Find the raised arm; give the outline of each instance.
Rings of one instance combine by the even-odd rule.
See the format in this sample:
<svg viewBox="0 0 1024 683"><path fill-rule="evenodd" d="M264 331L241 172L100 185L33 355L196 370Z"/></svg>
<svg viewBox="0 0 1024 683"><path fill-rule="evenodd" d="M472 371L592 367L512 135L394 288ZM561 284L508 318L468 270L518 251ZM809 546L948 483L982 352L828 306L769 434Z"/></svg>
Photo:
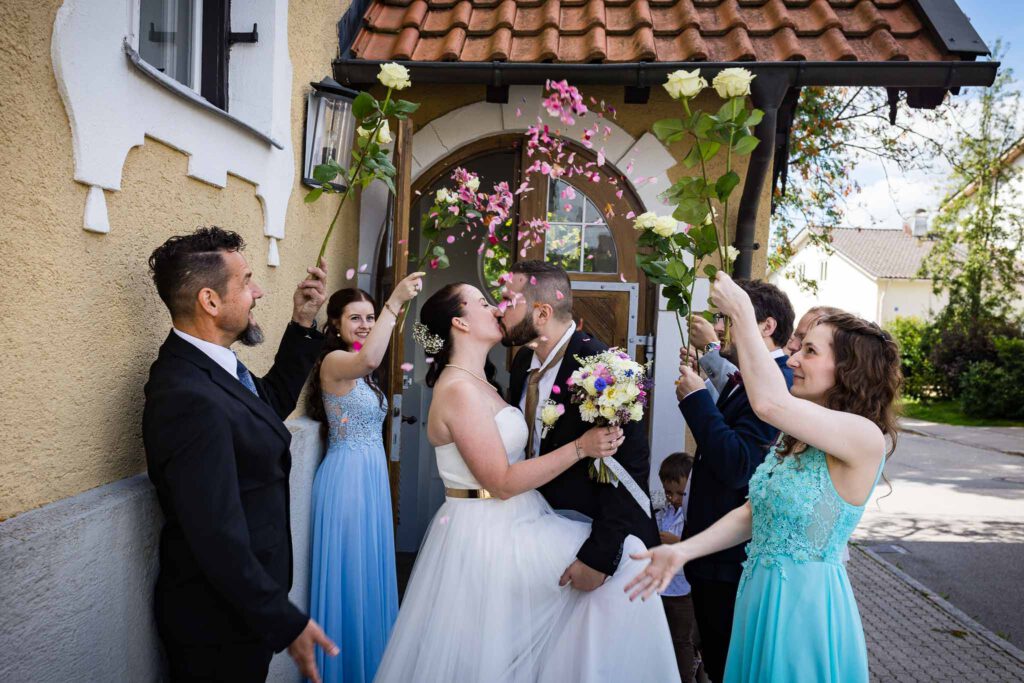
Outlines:
<svg viewBox="0 0 1024 683"><path fill-rule="evenodd" d="M321 367L321 378L329 382L337 382L362 378L377 369L386 353L397 317L402 306L417 295L422 287L423 272L415 272L400 281L379 313L375 324L360 349L352 351L338 350L331 352L325 357Z"/></svg>
<svg viewBox="0 0 1024 683"><path fill-rule="evenodd" d="M613 455L623 440L619 428L593 428L577 440L542 456L511 464L507 462L504 446L489 401L482 401L478 389L468 382L456 381L435 392L433 402L447 407L442 420L471 472L483 487L499 498L506 499L540 486L550 481L584 457L602 457Z"/></svg>
<svg viewBox="0 0 1024 683"><path fill-rule="evenodd" d="M850 413L832 410L812 402L792 396L787 389L786 382L758 334L754 310L747 294L724 272L718 271L712 292L712 302L732 320L733 341L738 351L745 387L753 410L763 420L801 441L814 446L849 465L876 468L885 450L885 439L880 429L866 418Z"/></svg>

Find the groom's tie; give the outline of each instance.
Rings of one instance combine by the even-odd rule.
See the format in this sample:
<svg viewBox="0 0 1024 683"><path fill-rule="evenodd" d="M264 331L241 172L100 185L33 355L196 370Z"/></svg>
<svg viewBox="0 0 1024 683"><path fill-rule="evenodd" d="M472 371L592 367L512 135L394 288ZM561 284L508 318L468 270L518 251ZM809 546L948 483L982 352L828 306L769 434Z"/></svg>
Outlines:
<svg viewBox="0 0 1024 683"><path fill-rule="evenodd" d="M259 394L251 374L247 367L246 367L239 358L237 361L237 366L236 370L239 382L255 395L259 398Z"/></svg>
<svg viewBox="0 0 1024 683"><path fill-rule="evenodd" d="M534 451L535 428L539 397L539 383L541 378L551 368L562 360L569 344L566 342L560 349L547 360L541 368L536 368L529 371L527 381L525 409L527 422L529 429L526 453L527 458L537 455Z"/></svg>

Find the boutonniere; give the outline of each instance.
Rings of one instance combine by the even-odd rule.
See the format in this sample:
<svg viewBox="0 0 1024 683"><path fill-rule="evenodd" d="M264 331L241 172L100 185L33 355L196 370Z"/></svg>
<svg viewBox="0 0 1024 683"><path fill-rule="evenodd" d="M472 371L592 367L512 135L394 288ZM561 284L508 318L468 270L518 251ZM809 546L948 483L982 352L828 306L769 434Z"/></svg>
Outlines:
<svg viewBox="0 0 1024 683"><path fill-rule="evenodd" d="M552 399L548 399L544 404L541 410L542 431L541 438L545 438L550 430L564 413L565 409L564 405L558 404Z"/></svg>

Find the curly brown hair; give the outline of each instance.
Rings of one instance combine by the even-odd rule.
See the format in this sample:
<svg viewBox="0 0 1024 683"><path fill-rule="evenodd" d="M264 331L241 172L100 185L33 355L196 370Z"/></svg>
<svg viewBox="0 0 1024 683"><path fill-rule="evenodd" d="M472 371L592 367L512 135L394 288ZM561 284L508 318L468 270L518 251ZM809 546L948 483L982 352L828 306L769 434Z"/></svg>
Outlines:
<svg viewBox="0 0 1024 683"><path fill-rule="evenodd" d="M826 325L833 329L832 348L835 366L835 382L825 395L824 406L830 409L860 415L875 423L892 444L886 454L887 458L895 451L898 436L896 407L903 381L898 344L890 333L873 323L846 312L840 312L820 318L815 325ZM790 435L780 435L781 447L775 452L779 456L791 455L799 441Z"/></svg>

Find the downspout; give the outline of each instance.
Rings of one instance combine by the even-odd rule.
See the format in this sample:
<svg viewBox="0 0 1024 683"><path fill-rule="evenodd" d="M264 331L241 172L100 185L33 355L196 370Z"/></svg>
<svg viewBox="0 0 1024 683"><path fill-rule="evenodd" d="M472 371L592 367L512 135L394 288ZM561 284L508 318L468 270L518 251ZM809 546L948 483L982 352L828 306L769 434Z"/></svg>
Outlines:
<svg viewBox="0 0 1024 683"><path fill-rule="evenodd" d="M764 117L753 133L761 140L750 157L737 216L736 235L734 245L740 252L734 265L733 276L739 278L751 278L753 252L762 246L755 242L757 220L761 196L768 173L775 158L779 109L788 91L793 85L792 75L784 72L759 73L752 83L751 99L754 106L764 111Z"/></svg>

